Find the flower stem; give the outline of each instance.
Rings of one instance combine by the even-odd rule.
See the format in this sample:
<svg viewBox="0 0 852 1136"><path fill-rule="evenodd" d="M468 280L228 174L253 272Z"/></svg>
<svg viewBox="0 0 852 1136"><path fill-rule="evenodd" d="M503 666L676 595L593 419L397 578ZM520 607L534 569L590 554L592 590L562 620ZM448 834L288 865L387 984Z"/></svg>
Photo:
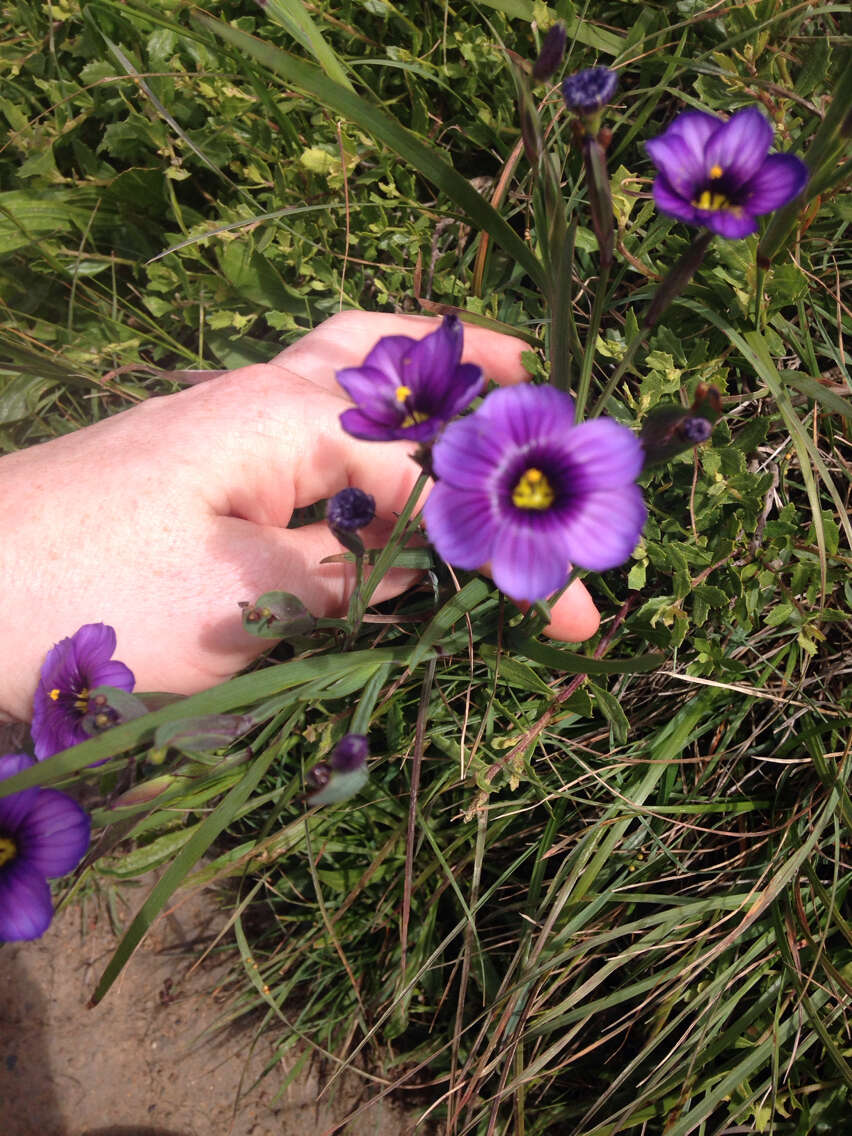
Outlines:
<svg viewBox="0 0 852 1136"><path fill-rule="evenodd" d="M429 477L429 473L423 472L419 475L405 506L401 512L384 548L377 558L372 570L365 580L358 581L358 571L360 566L356 564L356 587L351 598L347 618L350 628L346 644L347 649L351 647L373 594L378 585L391 566L397 553L406 539L409 519Z"/></svg>
<svg viewBox="0 0 852 1136"><path fill-rule="evenodd" d="M589 321L581 370L576 396L575 419L578 423L582 421L589 390L596 351L597 340L606 296L611 266L602 262Z"/></svg>
<svg viewBox="0 0 852 1136"><path fill-rule="evenodd" d="M630 342L624 356L610 378L591 412L591 417L595 417L601 413L608 399L632 363L642 341L674 300L686 287L705 256L714 235L710 230L704 230L694 241L670 270L661 282L643 317L639 330Z"/></svg>

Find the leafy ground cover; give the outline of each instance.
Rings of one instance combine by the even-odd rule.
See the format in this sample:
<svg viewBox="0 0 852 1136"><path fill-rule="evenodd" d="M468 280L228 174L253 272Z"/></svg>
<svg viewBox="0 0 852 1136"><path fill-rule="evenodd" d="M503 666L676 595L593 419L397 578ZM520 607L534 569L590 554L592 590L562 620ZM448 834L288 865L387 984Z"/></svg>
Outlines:
<svg viewBox="0 0 852 1136"><path fill-rule="evenodd" d="M102 882L166 866L96 991L100 998L171 893L182 882L230 881L239 890L232 925L240 959L231 1014L258 1010L283 1052L302 1040L341 1065L366 1065L377 1095L409 1089L448 1133L840 1133L849 1119L852 958L849 767L850 411L848 357L849 198L843 195L842 109L848 105L848 4L534 4L519 0L423 7L387 2L223 4L207 17L185 4L62 0L48 8L18 2L6 27L0 107L9 129L0 157L0 443L6 451L70 431L182 382L186 372L260 360L340 308L436 311L449 304L527 335L531 366L544 376L550 333L538 258L546 247L519 138L516 93L506 49L532 59L543 31L558 14L569 28L567 71L601 61L621 74L609 160L618 233L599 337L588 336L598 265L580 161L556 87L538 90L574 234L571 310L581 346L572 366L612 415L636 429L659 404L689 403L701 381L720 389L724 414L709 444L645 475L650 517L631 565L588 582L606 616L598 640L576 652L527 641L511 606L475 577L459 590L435 562L430 583L362 629L348 655L333 638L295 642L293 656L108 732L43 765L33 776L66 784L94 759L135 751L141 780L176 770L189 777L157 801L95 813L109 840L89 874ZM756 238L714 244L690 288L649 336L625 378L605 393L657 280L687 247L689 230L653 209L650 162L642 145L687 105L726 114L755 103L772 119L778 148L806 154L817 139L832 162L768 267L758 266ZM345 807L305 811L305 773L346 729L352 704L376 757L367 789ZM253 761L176 753L151 762L151 736L181 715L249 708ZM126 760L83 773L108 797L126 788Z"/></svg>

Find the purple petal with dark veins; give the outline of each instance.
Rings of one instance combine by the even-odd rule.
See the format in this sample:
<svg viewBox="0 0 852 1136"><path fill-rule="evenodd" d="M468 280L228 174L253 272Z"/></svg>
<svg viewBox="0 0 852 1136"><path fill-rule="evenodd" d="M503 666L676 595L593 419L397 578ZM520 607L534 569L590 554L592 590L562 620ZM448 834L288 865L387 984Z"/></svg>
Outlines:
<svg viewBox="0 0 852 1136"><path fill-rule="evenodd" d="M433 450L433 467L438 477L451 483L457 488L487 491L496 476L496 468L503 462L506 448L504 442L483 416L480 409L477 413L448 425ZM483 405L487 405L495 391Z"/></svg>
<svg viewBox="0 0 852 1136"><path fill-rule="evenodd" d="M713 135L706 146L707 169L708 175L715 166L720 169L726 191L729 195L747 182L760 170L772 142L773 132L771 125L761 112L752 106L738 112Z"/></svg>
<svg viewBox="0 0 852 1136"><path fill-rule="evenodd" d="M803 190L809 178L809 170L803 161L794 155L787 153L782 153L768 156L758 171L741 189L741 203L749 213L761 215L786 205Z"/></svg>
<svg viewBox="0 0 852 1136"><path fill-rule="evenodd" d="M0 867L0 941L11 942L38 939L47 929L53 917L53 907L49 885L43 876L21 859L16 859Z"/></svg>
<svg viewBox="0 0 852 1136"><path fill-rule="evenodd" d="M0 799L0 831L4 831L10 835L14 833L34 805L39 792L37 787L23 790ZM0 781L8 779L36 763L27 755L11 754L0 756Z"/></svg>
<svg viewBox="0 0 852 1136"><path fill-rule="evenodd" d="M570 560L580 567L595 571L604 571L618 566L625 562L636 547L647 516L640 487L628 484L617 491L601 491L584 495L578 500L572 513L571 524L566 527L566 544Z"/></svg>
<svg viewBox="0 0 852 1136"><path fill-rule="evenodd" d="M574 403L570 396L549 386L537 386L527 383L522 383L515 386L501 388L491 392L476 414L484 423L502 437L504 441L509 440L520 446L527 445L530 441L571 429L574 423Z"/></svg>
<svg viewBox="0 0 852 1136"><path fill-rule="evenodd" d="M398 421L404 413L396 398L396 391L402 380L391 378L378 368L366 365L359 368L348 368L338 371L336 376L339 384L353 401L380 421Z"/></svg>
<svg viewBox="0 0 852 1136"><path fill-rule="evenodd" d="M611 419L599 418L579 424L563 439L563 446L570 460L574 485L578 492L615 489L634 483L641 473L645 456L641 441L630 429Z"/></svg>
<svg viewBox="0 0 852 1136"><path fill-rule="evenodd" d="M423 508L423 515L430 540L444 560L466 570L474 570L485 564L491 558L497 526L494 511L487 496L480 492L457 489L439 481L433 488Z"/></svg>
<svg viewBox="0 0 852 1136"><path fill-rule="evenodd" d="M491 574L498 587L513 599L531 602L544 598L564 586L571 567L564 549L564 541L534 527L519 525L508 519L500 528L495 538L491 561Z"/></svg>
<svg viewBox="0 0 852 1136"><path fill-rule="evenodd" d="M691 205L690 201L681 196L672 188L664 174L660 173L653 183L653 197L658 208L663 212L690 224L700 224L697 210Z"/></svg>
<svg viewBox="0 0 852 1136"><path fill-rule="evenodd" d="M728 210L710 211L699 210L698 215L700 223L718 235L730 239L741 239L755 232L758 226L753 216L745 210L732 211Z"/></svg>
<svg viewBox="0 0 852 1136"><path fill-rule="evenodd" d="M63 793L49 789L42 789L33 807L17 831L19 857L44 876L50 878L64 875L77 866L89 846L91 825L88 815L75 801Z"/></svg>

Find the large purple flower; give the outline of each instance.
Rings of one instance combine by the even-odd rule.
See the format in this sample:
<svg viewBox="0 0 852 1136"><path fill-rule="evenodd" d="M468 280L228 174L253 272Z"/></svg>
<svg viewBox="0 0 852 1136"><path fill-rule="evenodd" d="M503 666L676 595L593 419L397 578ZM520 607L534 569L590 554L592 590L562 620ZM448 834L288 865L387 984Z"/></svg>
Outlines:
<svg viewBox="0 0 852 1136"><path fill-rule="evenodd" d="M90 821L83 809L69 797L55 790L33 787L0 799L0 941L30 940L40 937L50 924L53 913L51 894L47 879L64 875L77 866L88 848L90 839ZM25 755L0 755L0 781L5 780L34 764L33 759Z"/></svg>
<svg viewBox="0 0 852 1136"><path fill-rule="evenodd" d="M340 414L344 431L358 438L383 441L402 439L425 442L433 439L445 423L466 407L482 390L482 372L477 365L460 363L463 344L463 327L457 316L447 316L436 330L419 341L403 335L380 338L360 367L346 368L337 372L337 380L357 406Z"/></svg>
<svg viewBox="0 0 852 1136"><path fill-rule="evenodd" d="M773 133L770 123L755 107L736 112L727 122L704 111L687 111L680 114L664 133L645 144L659 173L652 189L658 209L692 225L705 227L726 238L742 238L756 232L756 217L785 205L800 193L808 180L809 172L803 160L789 153L768 155Z"/></svg>
<svg viewBox="0 0 852 1136"><path fill-rule="evenodd" d="M549 386L522 385L492 391L473 415L449 425L432 452L437 480L423 510L429 538L446 562L470 571L488 564L495 583L515 600L538 601L564 586L572 565L600 571L622 564L634 549L647 516L640 489L635 483L643 464L643 447L629 429L607 418L574 425L573 399Z"/></svg>
<svg viewBox="0 0 852 1136"><path fill-rule="evenodd" d="M131 692L135 683L134 675L126 665L111 658L116 646L116 635L113 628L102 623L82 625L72 636L59 641L47 654L35 695L31 731L37 759L42 760L68 747L86 740L91 735L83 729L82 721L90 711L89 692L103 684Z"/></svg>

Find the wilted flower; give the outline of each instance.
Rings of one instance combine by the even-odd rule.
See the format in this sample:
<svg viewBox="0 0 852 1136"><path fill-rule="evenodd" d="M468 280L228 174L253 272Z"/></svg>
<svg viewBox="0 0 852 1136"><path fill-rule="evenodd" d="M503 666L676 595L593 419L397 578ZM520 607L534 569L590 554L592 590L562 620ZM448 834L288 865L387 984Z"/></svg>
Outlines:
<svg viewBox="0 0 852 1136"><path fill-rule="evenodd" d="M53 907L48 879L64 875L75 868L87 850L90 839L90 821L83 809L68 796L55 790L32 787L0 799L0 941L35 940L45 932L52 919ZM0 782L35 764L33 759L25 755L0 756Z"/></svg>
<svg viewBox="0 0 852 1136"><path fill-rule="evenodd" d="M642 468L644 455L639 441L630 430L610 419L598 419L575 425L573 399L552 387L523 385L493 391L474 414L450 425L432 451L437 483L423 508L429 539L446 562L470 571L487 565L496 584L512 598L535 602L564 586L572 565L599 571L624 563L636 545L646 517L641 491L635 482Z"/></svg>
<svg viewBox="0 0 852 1136"><path fill-rule="evenodd" d="M357 734L347 734L335 745L330 758L330 763L333 770L342 773L350 773L364 766L368 755L368 741L366 736Z"/></svg>
<svg viewBox="0 0 852 1136"><path fill-rule="evenodd" d="M347 734L336 744L328 760L317 764L308 772L308 781L317 791L307 798L311 805L318 805L336 803L350 798L363 788L368 779L366 764L368 753L368 741L366 736L357 734Z"/></svg>
<svg viewBox="0 0 852 1136"><path fill-rule="evenodd" d="M331 529L351 533L368 526L375 517L375 500L373 496L358 488L352 487L341 490L328 500L326 511L326 519Z"/></svg>
<svg viewBox="0 0 852 1136"><path fill-rule="evenodd" d="M561 64L566 49L567 33L564 23L559 21L552 25L544 37L540 52L532 68L532 77L535 82L542 82L553 74Z"/></svg>
<svg viewBox="0 0 852 1136"><path fill-rule="evenodd" d="M90 707L90 692L99 686L112 686L124 691L132 691L135 680L133 674L126 665L111 658L116 646L116 635L113 628L102 623L82 625L73 635L62 640L51 648L44 662L35 696L31 730L36 757L41 760L90 737L82 722L94 707Z"/></svg>
<svg viewBox="0 0 852 1136"><path fill-rule="evenodd" d="M747 108L736 113L727 121L703 111L685 111L678 116L664 133L646 144L650 156L659 172L653 187L654 199L659 209L691 225L702 226L723 237L736 239L748 236L757 230L756 217L785 205L801 192L810 175L802 159L788 153L767 155L774 134L770 123L756 108Z"/></svg>
<svg viewBox="0 0 852 1136"><path fill-rule="evenodd" d="M337 371L337 380L357 406L340 414L341 425L346 432L358 438L383 441L401 439L425 442L433 439L445 423L470 404L482 390L482 372L477 365L460 363L463 344L463 327L457 316L446 316L436 331L419 340L404 336L388 336L380 339L360 366Z"/></svg>
<svg viewBox="0 0 852 1136"><path fill-rule="evenodd" d="M605 66L584 69L565 78L562 84L563 98L568 109L580 115L592 115L610 102L618 86L618 74Z"/></svg>

